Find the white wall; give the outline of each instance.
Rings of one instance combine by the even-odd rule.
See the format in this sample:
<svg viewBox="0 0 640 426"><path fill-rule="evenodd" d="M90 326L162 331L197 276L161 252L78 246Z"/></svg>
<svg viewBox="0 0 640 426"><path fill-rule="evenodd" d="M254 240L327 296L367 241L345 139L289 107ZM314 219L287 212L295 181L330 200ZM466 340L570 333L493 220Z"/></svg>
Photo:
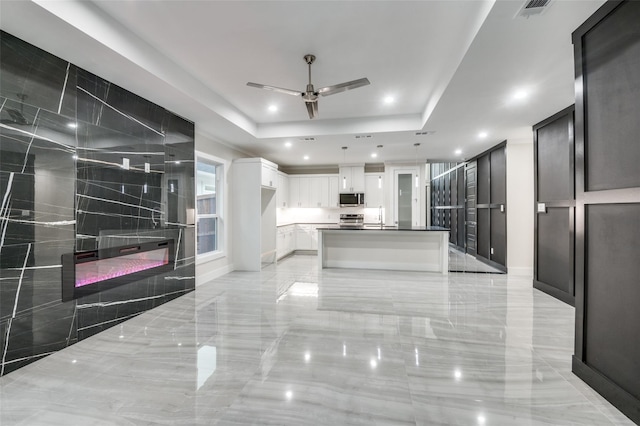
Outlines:
<svg viewBox="0 0 640 426"><path fill-rule="evenodd" d="M507 267L509 275L520 275L533 276L534 226L534 182L533 159L533 139L527 139L508 141L506 149L507 175L507 204L508 208L507 221Z"/></svg>
<svg viewBox="0 0 640 426"><path fill-rule="evenodd" d="M223 219L225 223L226 237L224 244L225 246L225 256L209 261L203 262L199 260L196 264L196 286L234 270L233 257L233 241L231 236L231 232L233 224L232 203L232 175L231 164L234 159L251 156L216 141L210 137L196 132L195 139L195 147L196 151L215 156L228 162L225 172L224 181L224 196Z"/></svg>

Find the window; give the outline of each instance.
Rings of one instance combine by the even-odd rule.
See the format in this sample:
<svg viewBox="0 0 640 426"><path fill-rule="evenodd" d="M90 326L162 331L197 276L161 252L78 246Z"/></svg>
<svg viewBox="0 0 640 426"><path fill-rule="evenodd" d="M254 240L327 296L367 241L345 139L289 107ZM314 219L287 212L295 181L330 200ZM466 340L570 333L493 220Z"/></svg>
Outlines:
<svg viewBox="0 0 640 426"><path fill-rule="evenodd" d="M196 153L196 194L197 200L196 204L197 226L197 254L199 258L205 256L216 254L222 255L224 247L223 200L223 193L224 161L202 153Z"/></svg>

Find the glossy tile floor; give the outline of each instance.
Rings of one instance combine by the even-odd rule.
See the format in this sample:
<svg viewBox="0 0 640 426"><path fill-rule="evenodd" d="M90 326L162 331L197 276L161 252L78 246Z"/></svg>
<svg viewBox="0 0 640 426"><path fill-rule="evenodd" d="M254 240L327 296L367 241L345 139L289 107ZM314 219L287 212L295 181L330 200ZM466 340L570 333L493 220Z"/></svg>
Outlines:
<svg viewBox="0 0 640 426"><path fill-rule="evenodd" d="M314 256L295 256L257 273L235 272L201 286L197 290L33 364L0 378L0 425L243 425L247 424L300 425L624 425L632 423L570 372L574 309L532 288L530 279L503 275L451 273L447 278L434 273L318 269Z"/></svg>
<svg viewBox="0 0 640 426"><path fill-rule="evenodd" d="M493 267L479 261L474 257L451 247L449 249L449 271L456 272L483 273L490 273L503 274L503 272Z"/></svg>

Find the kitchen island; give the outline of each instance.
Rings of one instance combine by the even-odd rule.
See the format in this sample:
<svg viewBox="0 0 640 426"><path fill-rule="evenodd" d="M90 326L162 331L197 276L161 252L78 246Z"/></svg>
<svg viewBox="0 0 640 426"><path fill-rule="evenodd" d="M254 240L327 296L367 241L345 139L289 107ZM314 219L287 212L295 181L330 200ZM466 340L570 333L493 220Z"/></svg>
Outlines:
<svg viewBox="0 0 640 426"><path fill-rule="evenodd" d="M344 268L419 271L439 272L444 275L448 275L448 250L449 230L441 227L400 227L378 226L348 227L331 226L318 228L318 260L320 268Z"/></svg>

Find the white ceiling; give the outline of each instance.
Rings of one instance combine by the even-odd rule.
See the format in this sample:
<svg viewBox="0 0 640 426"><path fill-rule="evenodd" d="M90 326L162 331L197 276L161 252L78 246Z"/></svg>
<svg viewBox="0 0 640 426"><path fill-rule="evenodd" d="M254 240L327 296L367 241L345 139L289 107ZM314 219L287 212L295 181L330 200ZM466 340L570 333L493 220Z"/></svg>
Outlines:
<svg viewBox="0 0 640 426"><path fill-rule="evenodd" d="M264 157L282 165L333 165L344 162L422 161L426 159L451 160L469 158L502 141L531 142L531 126L574 102L571 33L605 1L554 0L543 14L527 19L515 16L525 0L417 1L92 1L0 1L0 21L2 29L159 104L195 122L197 131L251 154ZM307 81L307 67L302 57L309 52L318 56L312 68L312 81L317 88L367 76L371 85L319 99L319 119L309 120L302 98L245 86L248 81L304 91ZM525 90L529 95L520 101L512 98L516 90ZM382 102L387 95L396 98L392 105ZM278 112L268 112L268 105L277 105ZM489 133L485 139L478 138L480 130ZM434 132L417 137L423 131ZM369 156L377 150L378 158Z"/></svg>

